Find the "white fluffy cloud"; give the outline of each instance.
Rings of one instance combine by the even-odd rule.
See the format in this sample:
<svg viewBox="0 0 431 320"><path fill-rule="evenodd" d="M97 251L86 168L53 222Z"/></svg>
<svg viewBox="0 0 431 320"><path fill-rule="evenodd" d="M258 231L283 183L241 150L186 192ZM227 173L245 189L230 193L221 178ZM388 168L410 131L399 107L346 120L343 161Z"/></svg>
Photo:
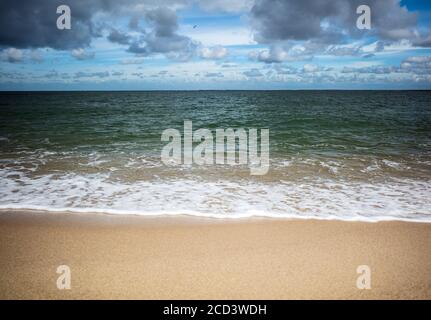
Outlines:
<svg viewBox="0 0 431 320"><path fill-rule="evenodd" d="M12 63L14 63L21 62L23 59L23 51L15 48L8 48L4 50L3 50L1 54L2 60Z"/></svg>
<svg viewBox="0 0 431 320"><path fill-rule="evenodd" d="M201 57L205 58L206 59L220 59L224 58L228 55L228 51L225 47L219 46L216 46L212 47L205 47L201 49Z"/></svg>
<svg viewBox="0 0 431 320"><path fill-rule="evenodd" d="M89 52L86 50L82 48L78 48L80 49L75 49L71 51L71 56L78 60L84 60L93 59L95 55L95 53L93 52Z"/></svg>

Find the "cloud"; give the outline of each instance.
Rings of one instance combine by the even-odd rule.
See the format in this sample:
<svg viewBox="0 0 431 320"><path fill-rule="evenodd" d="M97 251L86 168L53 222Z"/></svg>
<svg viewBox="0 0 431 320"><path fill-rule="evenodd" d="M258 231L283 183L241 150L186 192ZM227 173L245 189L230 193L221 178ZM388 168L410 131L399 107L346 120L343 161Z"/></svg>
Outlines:
<svg viewBox="0 0 431 320"><path fill-rule="evenodd" d="M56 78L57 78L61 75L57 72L59 71L54 70L50 70L50 71L42 76L45 78L49 79Z"/></svg>
<svg viewBox="0 0 431 320"><path fill-rule="evenodd" d="M250 78L259 77L263 76L263 74L256 68L255 68L248 70L243 72L243 73L245 76Z"/></svg>
<svg viewBox="0 0 431 320"><path fill-rule="evenodd" d="M225 47L219 46L216 46L212 47L205 47L201 49L201 57L205 58L206 59L220 59L224 58L228 55L228 51Z"/></svg>
<svg viewBox="0 0 431 320"><path fill-rule="evenodd" d="M256 60L261 62L270 63L279 63L285 61L287 61L289 57L288 52L281 47L277 46L272 46L270 50L266 49L258 51L251 51L248 56L251 60Z"/></svg>
<svg viewBox="0 0 431 320"><path fill-rule="evenodd" d="M407 72L414 73L420 75L431 75L431 56L412 56L405 59L404 59L400 65L400 72Z"/></svg>
<svg viewBox="0 0 431 320"><path fill-rule="evenodd" d="M68 50L88 47L94 37L101 37L101 29L106 28L106 24L96 20L100 17L126 15L140 15L145 10L159 6L172 7L179 7L189 4L189 0L70 0L1 0L0 5L0 46L8 46L18 48L43 48L47 47L59 50ZM55 11L59 5L68 5L71 9L71 30L57 30L56 22L59 15Z"/></svg>
<svg viewBox="0 0 431 320"><path fill-rule="evenodd" d="M107 1L97 0L93 1L77 0L72 1L58 0L44 1L46 0L22 0L18 2L13 0L2 0L0 3L0 46L10 46L21 49L26 48L39 48L48 47L61 50L85 47L89 45L93 37L98 36L97 28L92 21L93 13L103 10L103 5L109 8L114 1ZM56 26L56 21L59 15L56 12L56 8L62 4L69 4L72 10L72 30L58 30Z"/></svg>
<svg viewBox="0 0 431 320"><path fill-rule="evenodd" d="M333 71L333 69L332 67L316 65L317 64L304 64L302 69L301 72L304 73L309 73L324 72Z"/></svg>
<svg viewBox="0 0 431 320"><path fill-rule="evenodd" d="M362 61L353 64L350 67L346 66L340 69L331 67L308 63L303 65L303 67L299 69L289 65L279 64L275 64L270 67L263 80L270 81L323 84L328 83L377 83L381 84L398 83L402 82L409 83L414 82L431 83L431 56L412 56L406 58L398 65L372 65L376 62Z"/></svg>
<svg viewBox="0 0 431 320"><path fill-rule="evenodd" d="M423 46L431 46L431 33L428 28L428 37L421 35L417 27L417 13L408 11L405 7L401 7L398 0L300 0L256 0L250 12L250 19L255 41L261 44L267 44L269 48L250 52L249 59L269 64L303 60L312 60L315 55L342 56L358 56L371 57L375 52L379 52L394 44L407 41L410 45ZM359 15L356 12L357 7L363 4L369 5L371 9L371 30L359 30L356 26L356 22ZM374 37L376 39L374 51L364 50L364 40Z"/></svg>
<svg viewBox="0 0 431 320"><path fill-rule="evenodd" d="M366 58L371 58L375 56L375 54L373 53L368 53L370 54L365 54L361 57Z"/></svg>
<svg viewBox="0 0 431 320"><path fill-rule="evenodd" d="M219 11L232 13L248 11L251 7L254 1L254 0L213 0L207 1L209 0L198 0L197 2L202 9L206 11Z"/></svg>
<svg viewBox="0 0 431 320"><path fill-rule="evenodd" d="M167 8L158 8L153 10L147 11L145 17L147 22L151 24L154 28L153 33L158 37L170 37L174 35L178 28L178 24L177 17L175 11Z"/></svg>
<svg viewBox="0 0 431 320"><path fill-rule="evenodd" d="M431 47L431 32L429 35L418 39L413 42L413 45L421 47Z"/></svg>
<svg viewBox="0 0 431 320"><path fill-rule="evenodd" d="M235 63L226 63L228 62L224 63L221 65L221 68L233 68L239 66Z"/></svg>
<svg viewBox="0 0 431 320"><path fill-rule="evenodd" d="M350 67L344 67L341 71L341 73L346 74L367 74L382 75L397 74L404 73L402 74L421 75L431 75L431 56L412 56L406 58L401 62L399 66L385 66L381 65L365 67L354 68Z"/></svg>
<svg viewBox="0 0 431 320"><path fill-rule="evenodd" d="M93 52L89 52L82 48L78 48L80 49L75 49L71 51L71 56L78 60L86 60L93 59L95 55L95 53Z"/></svg>
<svg viewBox="0 0 431 320"><path fill-rule="evenodd" d="M380 66L360 67L356 68L348 67L344 67L341 71L341 73L352 73L371 74L388 74L392 73L397 72L397 68L393 66L382 66L378 65Z"/></svg>
<svg viewBox="0 0 431 320"><path fill-rule="evenodd" d="M178 26L177 16L174 10L167 8L157 8L146 12L145 15L146 21L150 26L150 30L140 30L140 34L139 38L132 40L130 45L128 51L137 55L144 56L160 53L164 54L169 58L183 61L188 60L195 55L198 47L198 44L188 37L177 34Z"/></svg>
<svg viewBox="0 0 431 320"><path fill-rule="evenodd" d="M317 65L311 64L305 64L303 67L303 72L314 72L319 71L319 67Z"/></svg>
<svg viewBox="0 0 431 320"><path fill-rule="evenodd" d="M9 48L2 51L1 56L2 60L12 63L17 63L22 61L23 59L23 51L15 48Z"/></svg>
<svg viewBox="0 0 431 320"><path fill-rule="evenodd" d="M125 33L123 33L113 28L108 36L108 40L114 43L116 43L124 45L128 45L131 39L131 37Z"/></svg>
<svg viewBox="0 0 431 320"><path fill-rule="evenodd" d="M261 43L271 43L276 41L317 39L329 43L340 43L347 35L351 37L361 37L369 33L356 28L357 15L356 10L359 5L366 4L370 6L372 15L372 28L370 33L378 36L382 39L394 40L407 39L414 39L417 20L416 14L408 11L399 5L399 1L393 0L303 0L299 1L293 0L257 0L251 11L252 24L256 32L255 39Z"/></svg>
<svg viewBox="0 0 431 320"><path fill-rule="evenodd" d="M403 61L406 62L418 64L431 63L431 56L410 56L412 57L408 57Z"/></svg>
<svg viewBox="0 0 431 320"><path fill-rule="evenodd" d="M81 51L90 46L93 39L104 36L112 43L128 46L127 51L139 56L146 56L162 54L171 59L185 61L200 54L201 44L187 36L178 33L179 28L176 10L195 4L209 11L237 12L251 7L252 0L244 0L237 2L218 0L209 3L205 1L195 0L60 0L23 0L19 2L10 0L1 0L0 5L0 47L13 47L18 49L37 48L51 48L57 50L75 50L72 56L80 60L91 58L92 54ZM57 30L56 21L59 15L55 12L58 5L70 5L72 17L72 28L68 30ZM208 59L219 59L227 55L227 49L218 47L203 49L201 57ZM109 25L104 21L117 19L130 17L129 30L122 30ZM144 20L143 28L140 23Z"/></svg>
<svg viewBox="0 0 431 320"><path fill-rule="evenodd" d="M81 72L77 72L74 74L74 78L95 78L93 77L101 78L105 78L110 76L110 74L108 71L94 72L85 72L79 71Z"/></svg>
<svg viewBox="0 0 431 320"><path fill-rule="evenodd" d="M326 48L324 54L336 56L356 56L360 55L364 52L363 51L361 46L356 46L336 45L331 45Z"/></svg>
<svg viewBox="0 0 431 320"><path fill-rule="evenodd" d="M257 50L249 52L248 56L250 60L252 60L267 63L279 63L289 61L311 60L313 58L313 54L317 51L317 45L308 42L303 44L279 44L271 45L269 49ZM323 52L321 48L320 52Z"/></svg>
<svg viewBox="0 0 431 320"><path fill-rule="evenodd" d="M224 75L222 73L218 72L207 72L205 75L205 77L212 78L217 78L224 77Z"/></svg>
<svg viewBox="0 0 431 320"><path fill-rule="evenodd" d="M280 75L294 75L299 73L298 69L291 66L286 66L278 65L275 67L275 71Z"/></svg>
<svg viewBox="0 0 431 320"><path fill-rule="evenodd" d="M38 63L44 62L42 61L44 60L42 55L40 51L36 49L37 50L31 50L30 57L31 60Z"/></svg>
<svg viewBox="0 0 431 320"><path fill-rule="evenodd" d="M142 64L145 60L141 58L142 59L127 59L121 60L120 64L125 65Z"/></svg>

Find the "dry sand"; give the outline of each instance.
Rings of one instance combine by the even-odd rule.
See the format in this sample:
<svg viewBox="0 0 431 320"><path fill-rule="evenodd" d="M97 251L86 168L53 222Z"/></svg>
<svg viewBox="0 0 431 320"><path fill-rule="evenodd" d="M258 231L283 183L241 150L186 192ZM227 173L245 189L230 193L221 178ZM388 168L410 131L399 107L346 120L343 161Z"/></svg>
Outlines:
<svg viewBox="0 0 431 320"><path fill-rule="evenodd" d="M150 218L143 217L7 211L0 212L0 299L53 299L110 299L114 298L151 299L315 299L368 299L431 298L431 224L398 222L363 223L356 222L249 219L234 221L222 221L185 217ZM64 264L71 268L72 289L58 291L56 267ZM358 264L371 267L371 290L359 290L356 286Z"/></svg>

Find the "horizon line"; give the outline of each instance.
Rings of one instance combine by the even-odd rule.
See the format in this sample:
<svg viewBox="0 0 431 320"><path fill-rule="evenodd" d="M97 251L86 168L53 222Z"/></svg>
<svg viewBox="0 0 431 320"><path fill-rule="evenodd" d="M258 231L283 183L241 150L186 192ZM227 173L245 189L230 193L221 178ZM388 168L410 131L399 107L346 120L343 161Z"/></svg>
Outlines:
<svg viewBox="0 0 431 320"><path fill-rule="evenodd" d="M212 91L253 91L262 91L260 92L269 91L431 91L431 88L427 89L420 89L422 88L412 89L397 88L387 89L359 89L352 88L348 89L127 89L121 89L115 90L109 89L103 90L83 90L81 89L59 90L4 90L0 89L0 94L7 93L11 93L42 92L189 92Z"/></svg>

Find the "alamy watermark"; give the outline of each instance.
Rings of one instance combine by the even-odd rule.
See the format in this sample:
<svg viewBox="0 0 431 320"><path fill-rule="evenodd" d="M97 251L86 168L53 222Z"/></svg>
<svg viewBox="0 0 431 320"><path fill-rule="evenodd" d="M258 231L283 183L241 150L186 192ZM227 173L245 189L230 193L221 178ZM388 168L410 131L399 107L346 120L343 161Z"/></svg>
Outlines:
<svg viewBox="0 0 431 320"><path fill-rule="evenodd" d="M361 5L357 7L356 13L361 15L357 18L356 24L357 28L361 30L365 29L370 30L371 28L371 10L369 6L367 5Z"/></svg>
<svg viewBox="0 0 431 320"><path fill-rule="evenodd" d="M70 290L71 288L71 270L69 266L65 265L61 265L57 267L56 272L56 273L61 275L57 278L56 285L59 290Z"/></svg>
<svg viewBox="0 0 431 320"><path fill-rule="evenodd" d="M356 270L357 274L359 274L359 277L357 278L356 285L358 289L363 290L367 290L371 289L371 270L369 266L367 265L359 265Z"/></svg>
<svg viewBox="0 0 431 320"><path fill-rule="evenodd" d="M61 15L57 18L56 23L57 29L62 30L67 29L65 30L70 30L71 28L71 10L69 6L67 5L61 5L57 7L56 13Z"/></svg>
<svg viewBox="0 0 431 320"><path fill-rule="evenodd" d="M164 164L169 165L178 165L182 164L187 165L195 164L200 165L224 165L222 164L235 165L240 164L249 166L251 175L265 175L269 169L269 129L260 129L260 136L257 128L252 128L247 129L241 128L234 129L230 128L224 129L215 129L215 141L212 130L201 128L193 132L192 121L185 120L184 125L183 136L179 130L170 128L163 131L161 137L161 141L169 143L162 148L161 155L161 159ZM199 143L193 147L193 142Z"/></svg>

